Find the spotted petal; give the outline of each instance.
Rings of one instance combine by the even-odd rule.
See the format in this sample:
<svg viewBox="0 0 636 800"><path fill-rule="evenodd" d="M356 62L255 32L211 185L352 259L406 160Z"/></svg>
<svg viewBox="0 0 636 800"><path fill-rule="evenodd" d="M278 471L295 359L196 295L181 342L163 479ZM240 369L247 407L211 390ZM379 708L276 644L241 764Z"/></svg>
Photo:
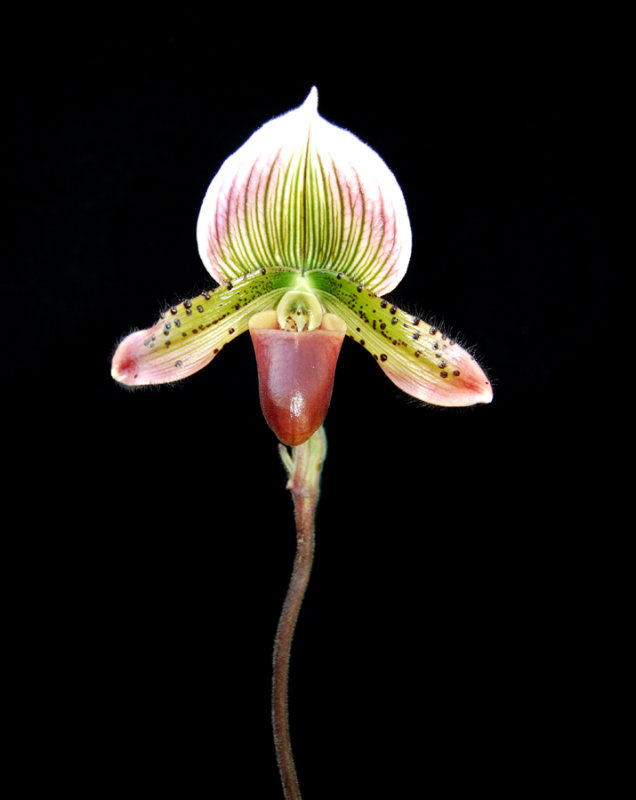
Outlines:
<svg viewBox="0 0 636 800"><path fill-rule="evenodd" d="M468 352L433 326L403 311L360 284L343 275L335 275L326 271L316 271L306 274L306 281L314 290L327 311L339 316L347 324L347 334L371 353L387 376L403 391L430 404L444 406L466 406L478 403L489 403L492 399L492 387L482 368Z"/></svg>
<svg viewBox="0 0 636 800"><path fill-rule="evenodd" d="M317 92L314 87L302 106L265 124L235 153L225 161L209 188L202 205L197 227L197 236L200 255L209 272L219 282L265 266L294 267L302 273L312 269L328 269L350 276L381 296L394 288L405 274L411 251L411 231L404 198L395 177L377 154L353 134L326 121L317 113Z"/></svg>
<svg viewBox="0 0 636 800"><path fill-rule="evenodd" d="M199 296L169 308L151 328L132 333L119 344L112 361L112 375L115 380L130 386L165 383L182 379L205 367L226 344L247 330L250 317L256 313L275 305L297 276L296 271L280 269L262 269L255 273L224 284Z"/></svg>

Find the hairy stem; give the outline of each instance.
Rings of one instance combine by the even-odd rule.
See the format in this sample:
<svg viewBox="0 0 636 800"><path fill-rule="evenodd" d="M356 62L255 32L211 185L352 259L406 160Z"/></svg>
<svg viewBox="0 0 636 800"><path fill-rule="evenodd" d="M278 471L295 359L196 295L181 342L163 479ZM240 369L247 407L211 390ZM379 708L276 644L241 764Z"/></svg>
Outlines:
<svg viewBox="0 0 636 800"><path fill-rule="evenodd" d="M320 478L326 451L326 438L322 426L307 442L291 449L291 454L283 445L279 447L281 458L288 472L287 488L292 492L297 536L297 549L289 586L281 613L275 638L273 658L272 715L276 754L286 800L302 800L291 747L288 710L288 684L291 647L294 631L311 572L314 551L315 513L320 491Z"/></svg>

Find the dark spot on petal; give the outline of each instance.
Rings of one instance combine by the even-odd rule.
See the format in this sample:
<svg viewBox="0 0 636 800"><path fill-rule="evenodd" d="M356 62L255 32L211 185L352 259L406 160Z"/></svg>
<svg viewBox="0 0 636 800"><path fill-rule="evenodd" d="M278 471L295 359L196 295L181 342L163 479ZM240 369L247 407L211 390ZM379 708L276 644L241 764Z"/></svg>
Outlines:
<svg viewBox="0 0 636 800"><path fill-rule="evenodd" d="M397 311L398 310L396 306L391 306L390 311L391 314L395 314Z"/></svg>
<svg viewBox="0 0 636 800"><path fill-rule="evenodd" d="M419 357L421 355L421 351L420 350L416 350L414 355L416 356L414 357Z"/></svg>
<svg viewBox="0 0 636 800"><path fill-rule="evenodd" d="M384 362L387 360L388 356L385 354L381 354L380 356L380 360Z"/></svg>
<svg viewBox="0 0 636 800"><path fill-rule="evenodd" d="M228 332L230 335L234 333L235 331L235 329L234 328L230 328Z"/></svg>
<svg viewBox="0 0 636 800"><path fill-rule="evenodd" d="M360 284L356 287L358 292L362 292L363 288L363 286L364 285Z"/></svg>
<svg viewBox="0 0 636 800"><path fill-rule="evenodd" d="M396 324L400 321L399 320L397 317L393 317L391 321L391 323L395 325Z"/></svg>
<svg viewBox="0 0 636 800"><path fill-rule="evenodd" d="M187 309L191 308L192 304L191 300L185 300L183 304L186 309Z"/></svg>
<svg viewBox="0 0 636 800"><path fill-rule="evenodd" d="M456 369L457 370L453 370L453 376L458 377L460 375L460 371Z"/></svg>
<svg viewBox="0 0 636 800"><path fill-rule="evenodd" d="M227 281L226 284L226 288L229 290L233 289L233 285L231 281Z"/></svg>
<svg viewBox="0 0 636 800"><path fill-rule="evenodd" d="M381 323L380 325L380 329L383 330L386 328L386 324L385 323Z"/></svg>
<svg viewBox="0 0 636 800"><path fill-rule="evenodd" d="M213 354L217 354L219 351L218 347L213 350Z"/></svg>
<svg viewBox="0 0 636 800"><path fill-rule="evenodd" d="M433 345L433 349L439 349L439 343L435 342Z"/></svg>
<svg viewBox="0 0 636 800"><path fill-rule="evenodd" d="M175 320L175 325L176 327L180 327L181 323L182 322L178 319Z"/></svg>
<svg viewBox="0 0 636 800"><path fill-rule="evenodd" d="M446 378L448 375L449 374L445 371L441 371L440 373L440 377L442 378Z"/></svg>
<svg viewBox="0 0 636 800"><path fill-rule="evenodd" d="M266 273L266 269L265 267L261 267L260 269L260 273L263 275L267 274Z"/></svg>
<svg viewBox="0 0 636 800"><path fill-rule="evenodd" d="M210 299L210 295L209 292L203 290L202 295L206 300L208 300Z"/></svg>
<svg viewBox="0 0 636 800"><path fill-rule="evenodd" d="M414 339L412 340L416 340L419 339L420 335L420 333L419 332L415 332L412 337Z"/></svg>
<svg viewBox="0 0 636 800"><path fill-rule="evenodd" d="M363 347L365 345L365 341L364 339L360 339L360 343Z"/></svg>
<svg viewBox="0 0 636 800"><path fill-rule="evenodd" d="M441 360L439 364L439 367L443 369L444 368L446 367L447 363L445 360Z"/></svg>
<svg viewBox="0 0 636 800"><path fill-rule="evenodd" d="M197 305L197 312L198 310L201 314L203 311L204 310L202 305Z"/></svg>
<svg viewBox="0 0 636 800"><path fill-rule="evenodd" d="M421 321L421 319L417 316L413 318L413 323L416 327Z"/></svg>
<svg viewBox="0 0 636 800"><path fill-rule="evenodd" d="M174 306L173 305L170 309L170 311L173 315L176 314L177 314L177 308Z"/></svg>
<svg viewBox="0 0 636 800"><path fill-rule="evenodd" d="M177 360L174 366L177 368L181 367L183 363L181 360Z"/></svg>
<svg viewBox="0 0 636 800"><path fill-rule="evenodd" d="M437 333L438 329L434 327L431 327L429 332L430 332L431 335L435 335Z"/></svg>
<svg viewBox="0 0 636 800"><path fill-rule="evenodd" d="M388 302L384 300L382 300L380 304L381 308L386 308L388 304Z"/></svg>

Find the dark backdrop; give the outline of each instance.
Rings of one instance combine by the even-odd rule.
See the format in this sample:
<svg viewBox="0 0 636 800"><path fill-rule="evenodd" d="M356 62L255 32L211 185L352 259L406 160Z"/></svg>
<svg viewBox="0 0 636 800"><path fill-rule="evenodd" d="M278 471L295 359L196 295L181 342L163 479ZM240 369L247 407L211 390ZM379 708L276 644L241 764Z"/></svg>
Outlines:
<svg viewBox="0 0 636 800"><path fill-rule="evenodd" d="M201 198L218 167L262 122L300 104L316 84L321 115L367 141L393 169L406 197L415 238L410 271L391 297L473 343L496 388L493 405L461 410L425 408L401 396L362 349L345 341L326 427L329 445L319 512L315 569L293 649L290 706L297 761L306 800L347 797L447 796L479 786L502 798L541 788L551 772L587 774L590 765L571 745L571 730L586 730L590 707L579 704L589 629L598 633L598 533L590 516L593 493L583 482L608 388L621 374L610 347L613 279L622 246L620 132L613 91L620 77L619 20L532 8L511 13L448 2L417 22L399 8L364 13L365 21L345 21L341 9L304 10L292 18L242 10L232 21L189 3L163 2L141 13L140 7L75 13L39 9L6 29L19 47L5 65L4 359L6 555L2 564L8 703L18 711L9 724L22 776L89 797L101 790L165 791L174 796L280 797L268 717L271 644L295 549L290 503L273 436L260 415L251 343L243 336L198 375L175 387L128 393L110 380L109 361L119 336L154 322L159 309L212 285L197 256L194 230Z"/></svg>

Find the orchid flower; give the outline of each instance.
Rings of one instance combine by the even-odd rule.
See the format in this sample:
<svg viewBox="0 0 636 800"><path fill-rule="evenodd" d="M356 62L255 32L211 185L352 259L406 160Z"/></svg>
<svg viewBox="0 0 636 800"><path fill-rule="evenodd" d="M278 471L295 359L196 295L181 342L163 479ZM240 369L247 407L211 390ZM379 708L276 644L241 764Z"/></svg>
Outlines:
<svg viewBox="0 0 636 800"><path fill-rule="evenodd" d="M120 342L112 361L112 377L129 387L178 381L205 367L232 340L249 329L257 358L261 407L268 423L283 444L295 446L307 441L323 422L331 397L336 363L345 334L368 351L391 381L408 394L433 405L460 406L491 402L493 389L474 357L432 325L383 299L404 278L411 252L411 230L404 197L393 174L379 156L353 134L324 120L317 112L317 90L313 87L303 105L264 124L220 167L204 198L197 225L199 255L218 286L168 309L152 327L132 333Z"/></svg>
<svg viewBox="0 0 636 800"><path fill-rule="evenodd" d="M152 327L132 333L121 341L113 357L112 376L127 386L167 383L183 379L206 366L232 339L249 330L256 354L261 410L281 443L279 449L294 501L297 536L296 558L275 639L273 664L272 715L276 753L286 800L302 800L292 754L287 709L288 666L293 632L310 573L313 556L315 513L326 446L323 423L330 402L337 360L346 335L368 350L391 381L410 395L432 405L463 406L492 401L492 388L485 374L470 354L438 329L383 298L397 286L407 270L411 251L411 230L404 198L394 175L375 152L351 133L326 122L317 112L317 91L313 87L303 105L263 125L223 164L207 190L198 219L197 240L202 261L219 286L169 308Z"/></svg>

